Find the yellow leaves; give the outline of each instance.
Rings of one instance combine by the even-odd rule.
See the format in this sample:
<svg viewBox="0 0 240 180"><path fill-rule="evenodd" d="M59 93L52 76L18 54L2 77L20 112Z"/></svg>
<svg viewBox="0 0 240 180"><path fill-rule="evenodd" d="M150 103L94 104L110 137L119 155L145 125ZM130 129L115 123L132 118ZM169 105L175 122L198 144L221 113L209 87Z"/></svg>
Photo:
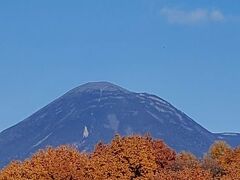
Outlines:
<svg viewBox="0 0 240 180"><path fill-rule="evenodd" d="M216 141L210 148L208 153L209 155L212 159L217 159L215 160L221 161L222 159L223 158L228 154L231 152L231 148L226 142L222 141Z"/></svg>
<svg viewBox="0 0 240 180"><path fill-rule="evenodd" d="M61 180L114 180L118 179L125 180L209 180L213 179L224 180L240 179L240 148L231 149L225 142L217 142L211 146L208 153L203 160L200 160L192 154L188 152L182 152L177 154L162 141L152 139L149 135L143 137L135 135L134 136L122 137L117 134L110 144L100 143L96 145L94 152L87 154L81 153L76 149L70 146L62 146L55 148L49 147L36 153L30 158L22 162L15 161L11 163L6 167L0 171L0 180L50 180L54 179Z"/></svg>

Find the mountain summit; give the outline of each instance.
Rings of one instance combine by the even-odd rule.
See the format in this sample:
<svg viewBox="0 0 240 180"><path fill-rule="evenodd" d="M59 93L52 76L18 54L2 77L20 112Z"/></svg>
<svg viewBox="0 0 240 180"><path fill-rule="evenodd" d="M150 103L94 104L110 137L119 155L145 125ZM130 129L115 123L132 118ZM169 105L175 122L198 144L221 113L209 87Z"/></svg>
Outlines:
<svg viewBox="0 0 240 180"><path fill-rule="evenodd" d="M121 92L128 93L130 92L125 89L121 88L121 87L116 85L109 82L91 82L84 84L78 87L73 89L74 90L69 91L69 93L79 93L95 91L96 90L100 92L105 91L116 91Z"/></svg>
<svg viewBox="0 0 240 180"><path fill-rule="evenodd" d="M193 152L197 155L201 155L206 152L210 145L217 139L226 140L230 137L229 142L233 144L239 142L240 138L239 134L232 135L224 134L213 134L195 122L189 117L166 101L157 96L145 93L138 93L132 92L113 84L106 82L92 82L80 86L71 90L62 96L24 120L12 127L5 130L0 133L0 167L14 159L24 159L37 150L45 147L49 145L53 146L57 146L61 144L71 144L83 151L89 151L93 149L95 144L100 141L109 142L116 133L123 135L150 133L154 138L161 138L170 146L178 151L184 150Z"/></svg>

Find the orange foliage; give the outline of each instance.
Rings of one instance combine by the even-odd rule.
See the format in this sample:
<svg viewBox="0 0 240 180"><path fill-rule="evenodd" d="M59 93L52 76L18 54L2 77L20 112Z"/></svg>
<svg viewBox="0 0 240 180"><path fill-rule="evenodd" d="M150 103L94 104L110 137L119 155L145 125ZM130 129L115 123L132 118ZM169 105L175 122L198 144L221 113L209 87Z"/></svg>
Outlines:
<svg viewBox="0 0 240 180"><path fill-rule="evenodd" d="M159 171L155 177L156 180L202 180L208 180L212 179L212 175L211 175L210 171L203 169L199 160L192 154L188 152L182 152L178 154L177 154L174 162L169 168Z"/></svg>
<svg viewBox="0 0 240 180"><path fill-rule="evenodd" d="M173 170L182 170L186 168L199 168L201 165L199 161L196 156L195 156L189 152L182 152L178 154L177 153L176 159L173 164L172 167Z"/></svg>
<svg viewBox="0 0 240 180"><path fill-rule="evenodd" d="M21 163L19 162L13 162L4 169L2 171L0 175L0 180L8 180L13 179L11 180L30 179L35 180L44 179L48 180L49 179L64 179L68 180L73 179L81 179L85 171L84 169L87 163L88 158L85 154L81 154L75 149L71 147L67 146L61 146L55 149L53 148L48 148L45 150L41 150L31 157L31 159L28 159Z"/></svg>
<svg viewBox="0 0 240 180"><path fill-rule="evenodd" d="M155 140L148 136L143 137L135 135L134 136L122 137L117 134L110 144L100 143L96 145L94 152L87 154L82 153L70 146L62 146L55 148L50 147L39 151L30 158L22 162L14 161L0 171L0 180L48 180L52 179L63 180L102 180L109 179L113 180L117 179L126 180L212 180L235 180L240 179L240 147L233 149L223 142L217 142L211 146L208 153L203 160L200 160L192 154L188 152L182 152L177 154L171 149L161 140Z"/></svg>
<svg viewBox="0 0 240 180"><path fill-rule="evenodd" d="M222 141L216 141L210 148L208 154L211 158L219 162L219 163L223 163L224 159L230 152L231 154L232 149L231 148L226 142Z"/></svg>
<svg viewBox="0 0 240 180"><path fill-rule="evenodd" d="M215 179L219 179L224 175L226 174L224 169L223 168L216 160L211 158L211 157L207 155L208 156L205 156L202 162L202 167L206 170L210 171L212 175L213 178Z"/></svg>
<svg viewBox="0 0 240 180"><path fill-rule="evenodd" d="M240 147L238 147L234 149L232 149L229 145L222 141L217 141L211 146L207 155L204 159L203 163L203 167L210 170L212 174L212 175L215 179L234 180L240 179Z"/></svg>
<svg viewBox="0 0 240 180"><path fill-rule="evenodd" d="M181 170L173 171L175 170L163 170L157 173L156 177L155 175L155 180L211 180L212 178L212 177L209 171L203 170L202 168L198 167L196 168L184 168Z"/></svg>
<svg viewBox="0 0 240 180"><path fill-rule="evenodd" d="M223 176L223 179L240 179L240 147L234 149L225 157L222 165L226 173L227 174Z"/></svg>
<svg viewBox="0 0 240 180"><path fill-rule="evenodd" d="M152 140L150 137L142 137L138 136L124 137L116 136L109 145L98 144L96 148L94 153L90 157L90 165L91 163L90 175L91 179L109 179L107 178L116 179L149 179L154 176L158 168L163 168L173 161L176 154L161 141Z"/></svg>

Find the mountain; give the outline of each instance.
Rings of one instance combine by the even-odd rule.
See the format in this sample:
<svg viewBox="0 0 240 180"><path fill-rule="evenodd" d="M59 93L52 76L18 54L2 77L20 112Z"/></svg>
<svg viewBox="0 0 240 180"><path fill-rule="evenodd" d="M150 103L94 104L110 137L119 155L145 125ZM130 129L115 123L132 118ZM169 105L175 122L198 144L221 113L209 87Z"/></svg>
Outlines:
<svg viewBox="0 0 240 180"><path fill-rule="evenodd" d="M199 156L206 152L210 145L217 139L226 140L230 142L239 142L240 138L239 134L233 137L226 134L213 134L195 122L189 117L166 101L152 94L131 92L116 85L106 82L92 82L80 86L68 92L48 105L44 107L29 117L12 127L5 130L0 133L0 167L15 159L24 159L37 150L45 147L49 145L54 146L62 144L72 144L84 151L91 151L96 143L100 141L109 142L116 132L122 135L129 135L135 133L142 134L149 133L155 138L161 138L171 147L178 151L185 150L190 151Z"/></svg>

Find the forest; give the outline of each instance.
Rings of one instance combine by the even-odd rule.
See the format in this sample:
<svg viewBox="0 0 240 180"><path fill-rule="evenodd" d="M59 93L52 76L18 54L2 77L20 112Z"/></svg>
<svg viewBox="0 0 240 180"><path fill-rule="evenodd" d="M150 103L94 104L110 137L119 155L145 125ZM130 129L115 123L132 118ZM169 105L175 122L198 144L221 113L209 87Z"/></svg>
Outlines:
<svg viewBox="0 0 240 180"><path fill-rule="evenodd" d="M217 141L211 146L206 154L202 158L198 158L189 152L181 152L177 153L169 147L161 139L154 139L149 135L142 136L136 135L127 136L123 137L119 135L115 135L111 142L107 144L100 142L96 145L94 151L89 153L80 151L74 147L69 145L64 145L57 147L50 147L40 150L24 161L13 161L4 168L0 170L0 180L52 180L103 180L107 179L112 180L118 179L125 180L235 180L240 179L240 147L232 148L226 143L222 141Z"/></svg>

